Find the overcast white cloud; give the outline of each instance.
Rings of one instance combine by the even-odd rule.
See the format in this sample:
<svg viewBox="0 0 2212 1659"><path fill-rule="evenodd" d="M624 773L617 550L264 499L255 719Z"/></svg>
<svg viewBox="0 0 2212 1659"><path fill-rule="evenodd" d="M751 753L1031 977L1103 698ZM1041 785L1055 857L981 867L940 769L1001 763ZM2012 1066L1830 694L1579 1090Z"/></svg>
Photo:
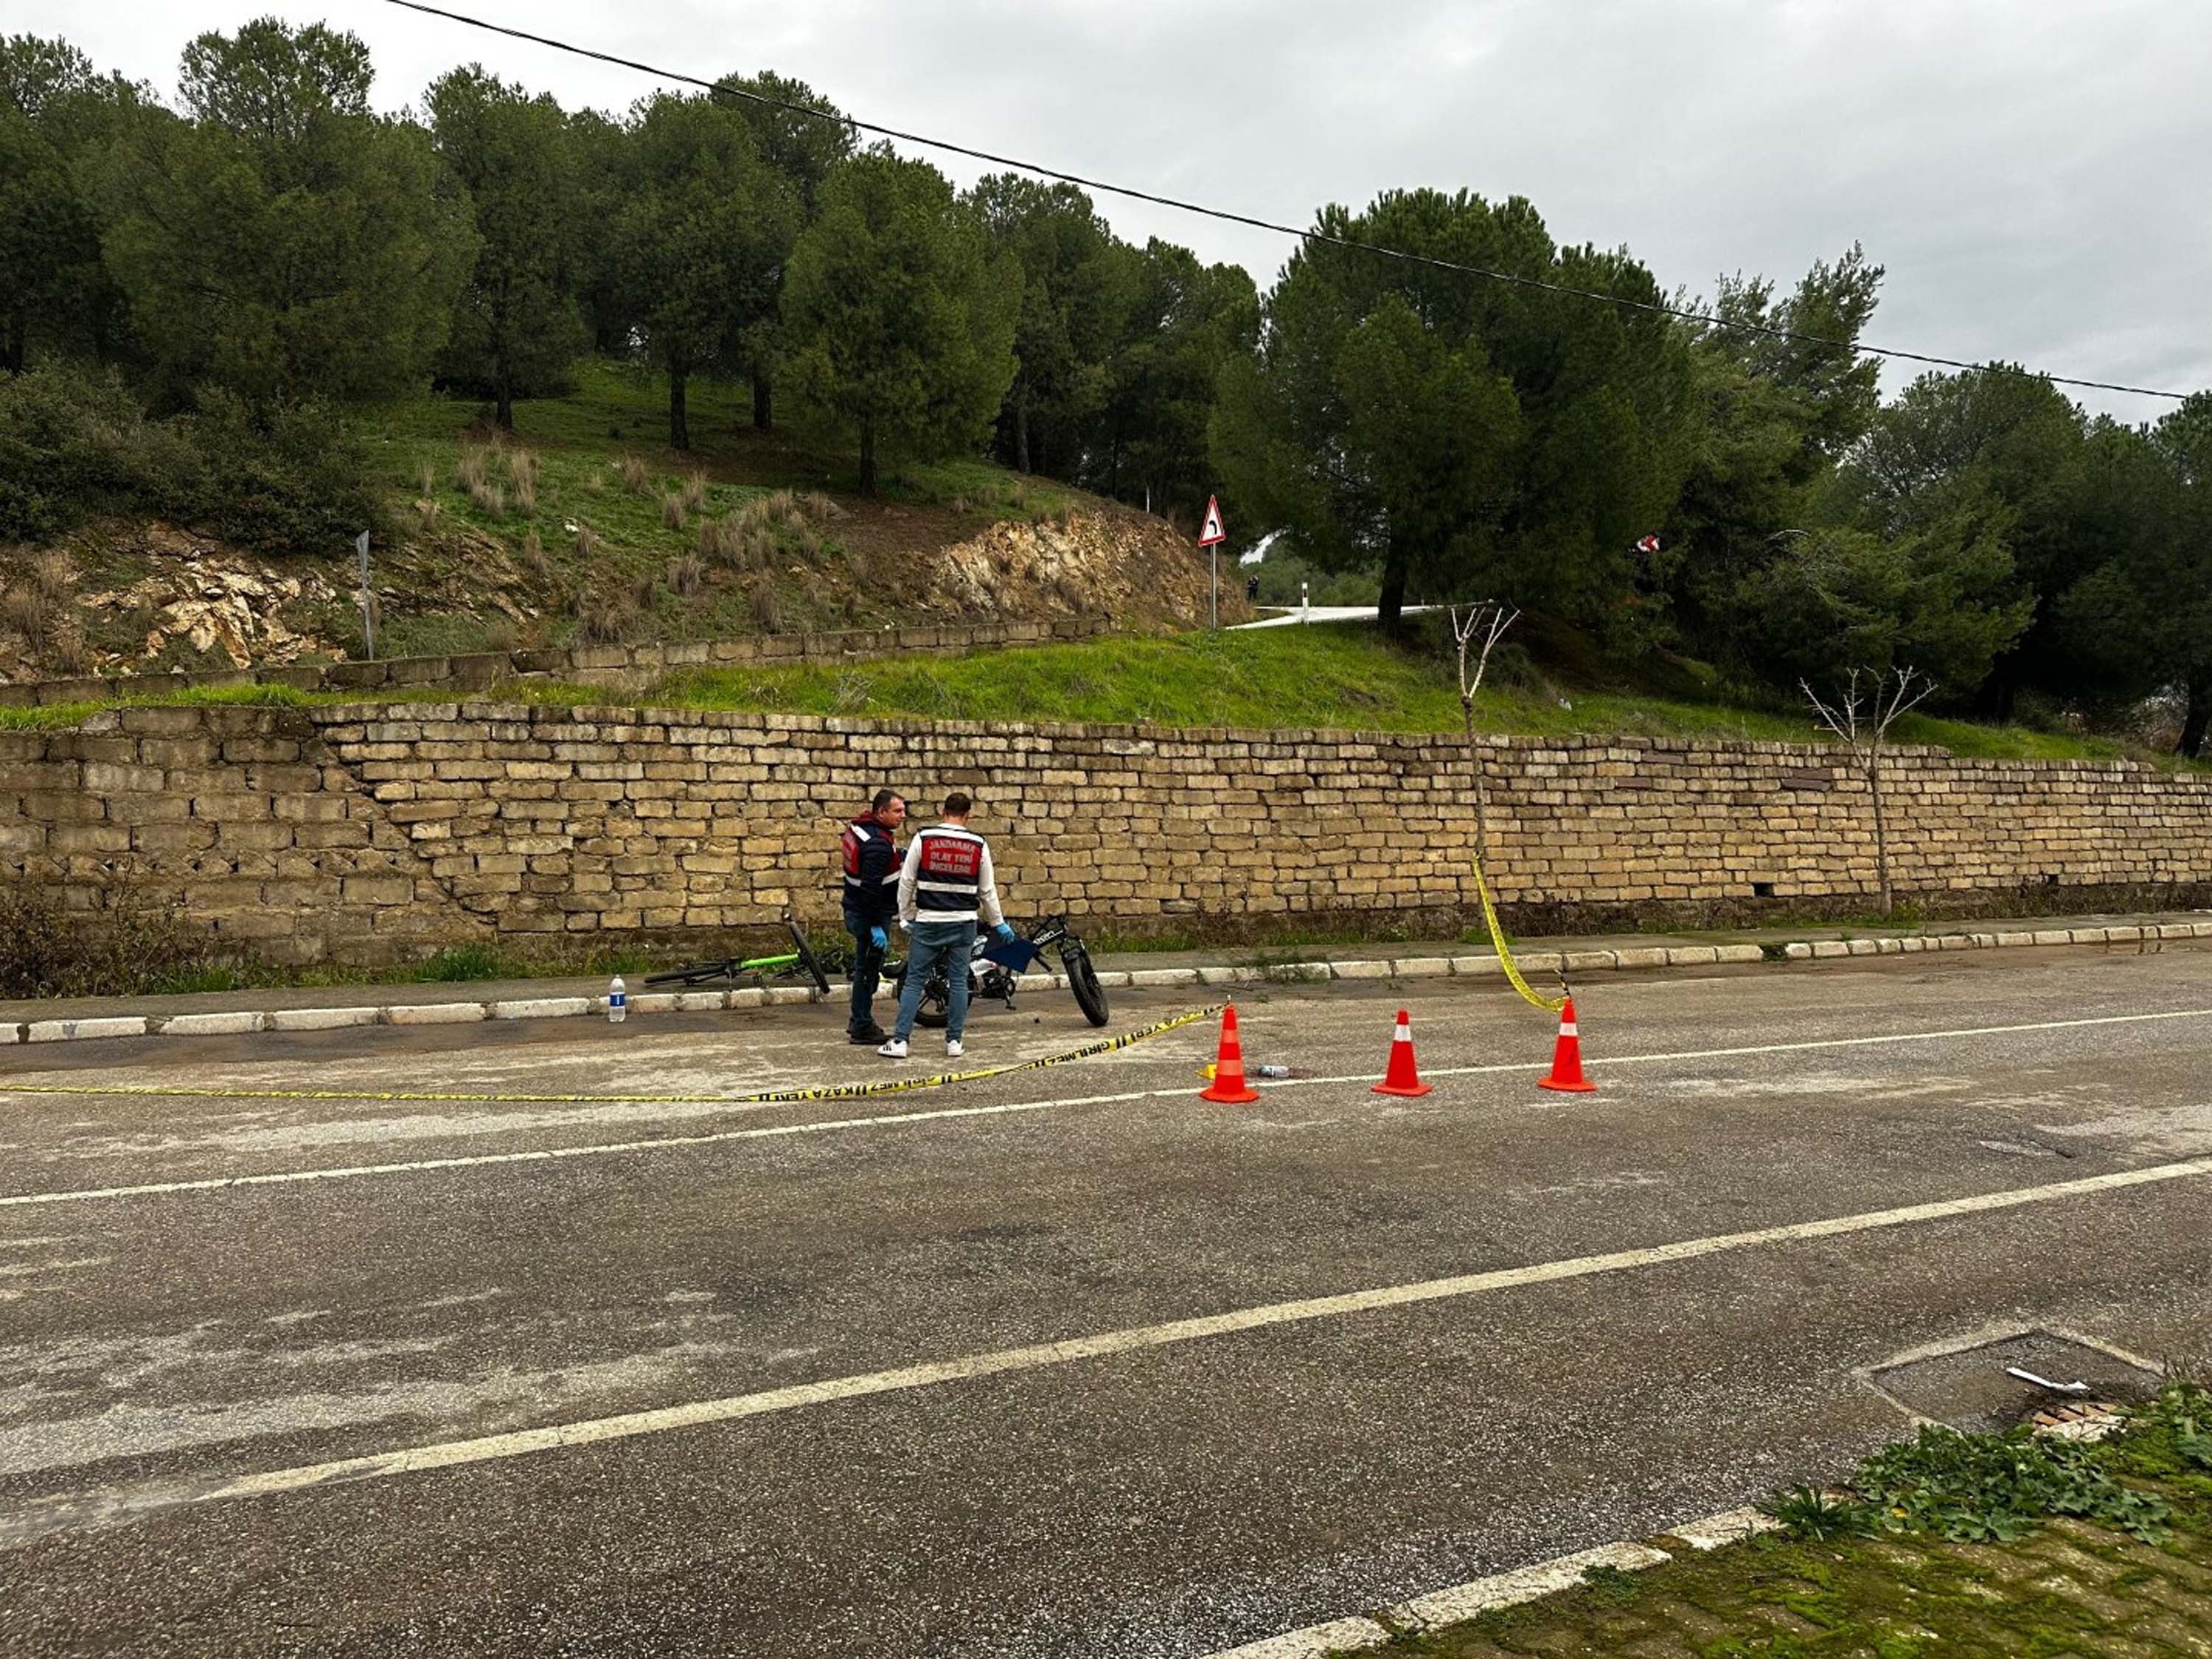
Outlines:
<svg viewBox="0 0 2212 1659"><path fill-rule="evenodd" d="M2212 8L2199 0L641 0L615 8L569 0L447 0L455 9L698 74L771 68L801 77L864 118L1298 224L1325 200L1361 204L1384 187L1422 184L1533 198L1560 240L1628 246L1668 285L1707 290L1720 270L1763 271L1784 281L1858 239L1890 271L1873 338L1951 356L2016 358L2051 372L2185 390L2212 385L2212 219L2202 163L2212 149ZM641 77L368 1L154 0L87 8L80 0L9 0L4 27L68 36L100 60L169 92L184 40L268 12L353 28L373 47L381 105L401 107L453 63L473 60L575 104L622 106L650 87ZM1124 235L1163 234L1269 278L1286 251L1283 239L1109 198L1100 204ZM2166 404L2090 393L2083 400L2131 420L2156 416ZM976 169L938 158L963 184Z"/></svg>

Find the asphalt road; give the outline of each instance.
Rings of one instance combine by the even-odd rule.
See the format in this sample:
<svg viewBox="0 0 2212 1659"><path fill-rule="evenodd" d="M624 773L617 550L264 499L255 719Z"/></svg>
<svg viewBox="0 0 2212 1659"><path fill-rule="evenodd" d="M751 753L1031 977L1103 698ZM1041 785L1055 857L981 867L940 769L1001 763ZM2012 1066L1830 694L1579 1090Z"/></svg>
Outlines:
<svg viewBox="0 0 2212 1659"><path fill-rule="evenodd" d="M1833 1474L1906 1425L1861 1374L1908 1350L2043 1325L2154 1358L2212 1348L2212 949L2171 945L2155 956L2053 951L1609 979L1579 999L1597 1094L1539 1092L1552 1028L1494 983L1276 988L1242 1001L1247 1055L1307 1073L1247 1108L1196 1100L1209 1024L1063 1068L878 1101L811 1103L292 1100L133 1090L362 1090L507 1095L719 1095L883 1075L832 1010L70 1046L0 1055L0 1648L11 1654L1193 1655L1743 1503L1787 1482ZM969 1064L1054 1052L1089 1036L1069 1000L1048 994L971 1023ZM1371 1096L1401 1002L1436 1092L1417 1102ZM1190 999L1121 994L1115 1029L1170 1014ZM99 1096L15 1093L28 1083L116 1090Z"/></svg>

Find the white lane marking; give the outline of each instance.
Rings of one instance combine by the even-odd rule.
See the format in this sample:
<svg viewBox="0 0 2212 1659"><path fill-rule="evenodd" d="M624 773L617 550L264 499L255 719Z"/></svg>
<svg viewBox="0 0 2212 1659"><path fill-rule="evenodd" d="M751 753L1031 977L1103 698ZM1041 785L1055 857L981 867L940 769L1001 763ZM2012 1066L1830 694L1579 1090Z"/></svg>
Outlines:
<svg viewBox="0 0 2212 1659"><path fill-rule="evenodd" d="M0 1547L76 1527L124 1523L155 1510L451 1468L731 1422L748 1418L1094 1359L1224 1335L1656 1267L1770 1245L1857 1234L2212 1175L2212 1157L2063 1182L1692 1239L1654 1246L1290 1301L716 1399L230 1477L204 1477L59 1497L0 1516Z"/></svg>
<svg viewBox="0 0 2212 1659"><path fill-rule="evenodd" d="M759 1128L431 1159L0 1196L2 1208L270 1186L696 1147L736 1141L1041 1111L1053 1109L1182 1097L1190 1091L1177 1087L998 1105L890 1114ZM1585 1066L1644 1064L1931 1041L2212 1017L2210 1008L1737 1047L1606 1057L1585 1057ZM1498 1075L1544 1071L1546 1063L1511 1063L1431 1069L1431 1078ZM1355 1085L1371 1081L1370 1073L1269 1081L1258 1085L1265 1091L1303 1086ZM1164 1056L1146 1063L1189 1063Z"/></svg>
<svg viewBox="0 0 2212 1659"><path fill-rule="evenodd" d="M257 1174L94 1188L0 1196L0 1207L36 1206L278 1185L696 1147L748 1139L793 1136L924 1121L1035 1112L1057 1107L1115 1103L1150 1098L1156 1091L1141 1091L1065 1099L941 1109L741 1129L699 1135L662 1137L619 1143L590 1144L434 1159Z"/></svg>
<svg viewBox="0 0 2212 1659"><path fill-rule="evenodd" d="M112 1257L102 1255L37 1263L25 1263L0 1266L0 1276L31 1276L44 1273L72 1270L104 1265L112 1261Z"/></svg>

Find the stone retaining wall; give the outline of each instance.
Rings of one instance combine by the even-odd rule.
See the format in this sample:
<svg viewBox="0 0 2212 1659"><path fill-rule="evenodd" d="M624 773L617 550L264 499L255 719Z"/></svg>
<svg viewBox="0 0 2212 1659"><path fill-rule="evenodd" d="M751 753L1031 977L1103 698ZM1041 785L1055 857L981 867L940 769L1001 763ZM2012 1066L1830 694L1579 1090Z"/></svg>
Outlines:
<svg viewBox="0 0 2212 1659"><path fill-rule="evenodd" d="M739 714L410 703L311 709L129 708L99 714L76 732L0 734L0 876L58 888L83 907L126 873L177 894L216 934L289 960L375 961L464 939L693 939L711 930L772 925L787 905L815 918L834 915L836 823L884 782L926 804L955 784L975 794L1012 905L1111 921L1119 933L1340 918L1469 916L1476 902L1468 756L1457 739L1370 734L879 722ZM1875 874L1865 784L1817 748L1618 739L1491 740L1486 746L1496 894L1524 924L1616 927L1626 918L1747 917L1767 907L1866 908ZM2123 893L2134 903L2201 904L2212 889L2212 777L2123 763L1978 761L1906 749L1888 763L1897 889L1939 910L2026 893L2046 911Z"/></svg>
<svg viewBox="0 0 2212 1659"><path fill-rule="evenodd" d="M458 695L483 692L520 678L597 684L639 684L681 667L866 659L911 655L936 656L1098 638L1114 630L1114 623L1103 617L740 636L708 641L574 647L433 657L411 657L218 672L0 683L0 706L44 706L108 701L122 696L148 701L189 689L276 684L307 691L447 690Z"/></svg>

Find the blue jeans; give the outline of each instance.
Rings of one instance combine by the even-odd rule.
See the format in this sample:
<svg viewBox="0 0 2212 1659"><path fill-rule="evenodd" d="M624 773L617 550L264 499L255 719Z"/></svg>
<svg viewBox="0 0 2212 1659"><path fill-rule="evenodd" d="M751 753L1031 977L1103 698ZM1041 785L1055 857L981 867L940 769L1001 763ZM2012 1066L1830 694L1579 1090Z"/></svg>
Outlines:
<svg viewBox="0 0 2212 1659"><path fill-rule="evenodd" d="M861 1036L875 1025L872 1005L878 985L885 952L873 944L870 935L872 928L880 926L887 932L894 923L892 920L872 923L849 904L843 908L842 918L846 930L854 939L854 956L851 978L851 999L848 1030L850 1035Z"/></svg>
<svg viewBox="0 0 2212 1659"><path fill-rule="evenodd" d="M917 922L909 931L909 950L893 1036L903 1042L911 1035L925 987L939 957L950 957L946 963L949 995L948 1022L945 1029L948 1042L962 1039L969 1000L969 961L977 932L977 923L969 921L952 923Z"/></svg>

